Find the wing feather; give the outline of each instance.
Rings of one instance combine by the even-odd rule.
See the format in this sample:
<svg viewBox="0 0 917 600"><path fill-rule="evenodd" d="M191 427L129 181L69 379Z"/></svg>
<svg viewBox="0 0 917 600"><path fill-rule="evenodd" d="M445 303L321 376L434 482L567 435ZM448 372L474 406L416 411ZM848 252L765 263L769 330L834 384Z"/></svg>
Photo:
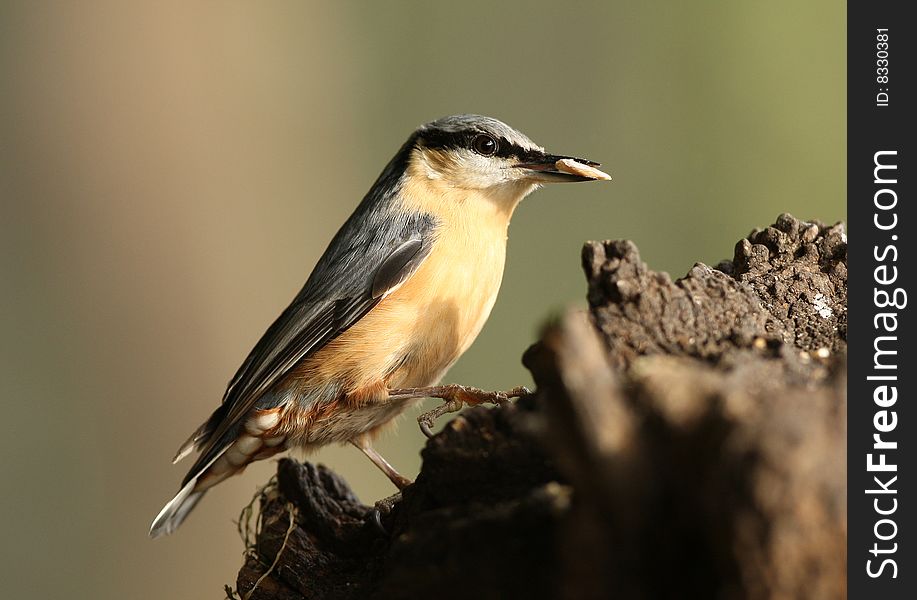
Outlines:
<svg viewBox="0 0 917 600"><path fill-rule="evenodd" d="M361 319L389 292L410 277L430 252L434 239L435 221L426 215L371 230L368 235L354 235L354 219L360 216L358 211L336 236L304 287L291 304L267 330L229 383L222 404L198 433L191 437L201 448L201 453L183 481L183 485L201 473L234 437L244 418L264 394L277 384L302 360L320 349Z"/></svg>

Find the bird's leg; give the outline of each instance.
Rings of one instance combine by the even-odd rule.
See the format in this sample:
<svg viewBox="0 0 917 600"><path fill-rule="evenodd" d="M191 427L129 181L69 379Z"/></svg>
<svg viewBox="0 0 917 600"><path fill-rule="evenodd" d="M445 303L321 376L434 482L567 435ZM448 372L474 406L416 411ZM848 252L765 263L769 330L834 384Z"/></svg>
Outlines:
<svg viewBox="0 0 917 600"><path fill-rule="evenodd" d="M376 502L371 514L372 523L385 535L389 534L382 522L383 515L389 514L394 506L402 497L401 490L412 484L411 480L401 475L378 452L374 450L366 436L360 436L350 440L351 444L361 450L378 468L384 472L399 490L397 493Z"/></svg>
<svg viewBox="0 0 917 600"><path fill-rule="evenodd" d="M359 449L382 471L383 471L396 487L401 490L412 484L412 481L398 473L392 465L385 460L378 452L373 449L367 438L361 436L350 440L350 443Z"/></svg>
<svg viewBox="0 0 917 600"><path fill-rule="evenodd" d="M464 405L472 406L486 403L501 404L509 399L526 395L532 392L523 386L519 386L507 391L487 391L472 387L455 384L417 388L406 388L389 390L389 398L399 400L419 398L438 398L445 400L443 404L419 416L418 421L420 428L427 437L432 437L433 433L431 428L436 419L446 413L459 411Z"/></svg>

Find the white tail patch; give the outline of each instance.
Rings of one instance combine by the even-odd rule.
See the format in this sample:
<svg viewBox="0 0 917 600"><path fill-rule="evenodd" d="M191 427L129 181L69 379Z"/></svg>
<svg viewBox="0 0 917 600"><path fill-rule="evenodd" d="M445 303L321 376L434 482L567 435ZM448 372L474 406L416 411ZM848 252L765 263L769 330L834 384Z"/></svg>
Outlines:
<svg viewBox="0 0 917 600"><path fill-rule="evenodd" d="M254 436L259 436L275 426L280 421L280 412L277 408L269 411L256 411L256 414L245 422L245 428L247 432Z"/></svg>
<svg viewBox="0 0 917 600"><path fill-rule="evenodd" d="M253 455L260 449L262 442L260 439L252 436L243 434L237 438L233 445L234 448L244 455L249 456Z"/></svg>
<svg viewBox="0 0 917 600"><path fill-rule="evenodd" d="M154 539L165 535L169 535L177 529L196 505L207 490L194 490L200 478L226 452L226 447L203 468L200 474L188 481L174 497L165 505L154 519L149 532L150 537Z"/></svg>
<svg viewBox="0 0 917 600"><path fill-rule="evenodd" d="M272 448L277 446L286 441L286 436L274 436L276 437L271 437L261 438L265 446Z"/></svg>
<svg viewBox="0 0 917 600"><path fill-rule="evenodd" d="M184 445L180 448L172 460L172 464L176 464L191 453L195 447L193 443Z"/></svg>
<svg viewBox="0 0 917 600"><path fill-rule="evenodd" d="M206 426L206 422L196 429L191 435L182 445L178 450L172 460L172 463L175 464L191 453L195 449L199 448L204 436L204 430Z"/></svg>
<svg viewBox="0 0 917 600"><path fill-rule="evenodd" d="M254 416L246 420L244 433L224 448L164 506L151 525L150 536L154 538L172 533L183 521L208 489L227 478L243 470L246 465L259 458L272 456L283 449L275 447L285 440L285 436L276 436L262 440L261 436L280 422L280 409L272 409L267 411L255 411ZM199 430L182 446L173 462L177 462L194 448L199 437Z"/></svg>
<svg viewBox="0 0 917 600"><path fill-rule="evenodd" d="M197 482L197 478L194 478L185 485L161 510L152 523L149 534L153 539L173 533L184 520L200 499L204 493L192 491Z"/></svg>

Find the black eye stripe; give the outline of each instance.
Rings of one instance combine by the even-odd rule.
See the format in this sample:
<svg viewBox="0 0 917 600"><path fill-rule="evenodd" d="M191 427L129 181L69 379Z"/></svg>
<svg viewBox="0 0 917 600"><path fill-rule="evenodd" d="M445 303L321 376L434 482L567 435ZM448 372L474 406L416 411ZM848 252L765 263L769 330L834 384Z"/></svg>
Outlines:
<svg viewBox="0 0 917 600"><path fill-rule="evenodd" d="M475 137L482 134L491 136L497 143L497 152L491 156L505 158L518 158L522 160L536 160L542 153L533 149L526 149L512 143L504 137L494 136L484 131L466 131L450 132L439 130L431 130L422 132L418 144L428 148L448 150L460 148L474 150L472 145Z"/></svg>
<svg viewBox="0 0 917 600"><path fill-rule="evenodd" d="M468 146L471 138L464 132L450 132L439 130L430 130L422 132L418 140L417 145L433 149L454 149Z"/></svg>
<svg viewBox="0 0 917 600"><path fill-rule="evenodd" d="M504 138L499 138L499 147L496 156L503 158L516 158L524 162L534 162L543 154L539 151L534 149L526 149L511 143Z"/></svg>

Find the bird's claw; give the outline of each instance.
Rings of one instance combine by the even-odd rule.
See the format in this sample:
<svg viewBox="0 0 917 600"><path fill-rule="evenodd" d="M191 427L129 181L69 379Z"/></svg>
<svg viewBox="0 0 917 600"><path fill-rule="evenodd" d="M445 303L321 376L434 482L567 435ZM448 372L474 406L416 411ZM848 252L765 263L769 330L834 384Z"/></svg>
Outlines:
<svg viewBox="0 0 917 600"><path fill-rule="evenodd" d="M438 396L443 399L444 403L437 407L420 415L417 420L421 430L427 438L433 437L432 427L435 421L444 414L459 411L466 405L476 405L484 403L491 403L497 405L503 405L511 398L515 398L530 394L530 390L524 386L517 386L508 391L487 391L472 387L455 384L443 386Z"/></svg>
<svg viewBox="0 0 917 600"><path fill-rule="evenodd" d="M381 512L378 508L374 506L371 512L370 517L375 528L384 535L389 535L389 533L383 524L381 518Z"/></svg>
<svg viewBox="0 0 917 600"><path fill-rule="evenodd" d="M370 517L374 526L383 534L387 536L389 533L382 521L382 517L391 513L394 507L403 497L400 491L398 493L380 500L375 503L371 512Z"/></svg>
<svg viewBox="0 0 917 600"><path fill-rule="evenodd" d="M447 413L460 411L465 403L463 400L453 398L447 400L442 404L433 409L422 414L418 418L418 422L422 431L427 438L433 437L434 433L432 430L432 426L439 417Z"/></svg>

